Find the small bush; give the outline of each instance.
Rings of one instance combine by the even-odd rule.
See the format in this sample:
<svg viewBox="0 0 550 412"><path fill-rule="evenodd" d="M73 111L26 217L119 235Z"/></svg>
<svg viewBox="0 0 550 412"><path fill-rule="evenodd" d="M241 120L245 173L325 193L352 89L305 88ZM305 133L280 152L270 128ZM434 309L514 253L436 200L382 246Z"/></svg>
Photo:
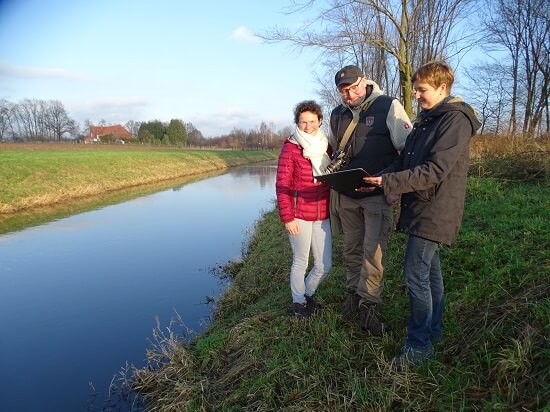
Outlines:
<svg viewBox="0 0 550 412"><path fill-rule="evenodd" d="M550 165L550 139L514 139L490 136L477 136L472 139L471 154L470 175L480 177L490 177L495 179L515 182L532 181L547 182Z"/></svg>

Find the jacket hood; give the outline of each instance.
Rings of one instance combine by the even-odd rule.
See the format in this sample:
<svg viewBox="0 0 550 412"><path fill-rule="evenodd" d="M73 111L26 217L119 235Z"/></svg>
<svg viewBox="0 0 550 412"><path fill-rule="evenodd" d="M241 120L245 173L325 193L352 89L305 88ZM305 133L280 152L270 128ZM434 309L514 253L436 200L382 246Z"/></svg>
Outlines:
<svg viewBox="0 0 550 412"><path fill-rule="evenodd" d="M370 95L364 100L364 104L365 102L369 102L374 100L378 97L384 94L382 90L376 82L367 79L366 81L366 85L372 87L372 88Z"/></svg>
<svg viewBox="0 0 550 412"><path fill-rule="evenodd" d="M472 127L472 135L478 130L482 123L478 119L475 110L468 104L461 99L463 98L450 96L448 98L428 112L426 115L426 118L434 117L438 117L448 112L453 111L459 111L463 113L468 119Z"/></svg>

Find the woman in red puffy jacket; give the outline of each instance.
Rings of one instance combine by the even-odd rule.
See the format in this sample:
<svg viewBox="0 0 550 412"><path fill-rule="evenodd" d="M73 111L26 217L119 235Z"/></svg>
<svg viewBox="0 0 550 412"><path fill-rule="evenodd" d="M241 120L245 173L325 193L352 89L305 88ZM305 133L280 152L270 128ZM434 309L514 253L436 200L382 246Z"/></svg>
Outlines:
<svg viewBox="0 0 550 412"><path fill-rule="evenodd" d="M290 279L294 315L298 317L309 317L320 308L313 297L319 285L328 273L332 265L332 242L329 218L329 187L315 179L314 176L323 174L330 161L329 154L331 150L326 136L320 128L323 118L321 107L315 101L303 101L294 108L294 121L297 127L295 131L284 143L279 157L276 182L276 190L279 214L288 232L293 255ZM310 249L313 255L314 264L307 276L305 276L309 261Z"/></svg>

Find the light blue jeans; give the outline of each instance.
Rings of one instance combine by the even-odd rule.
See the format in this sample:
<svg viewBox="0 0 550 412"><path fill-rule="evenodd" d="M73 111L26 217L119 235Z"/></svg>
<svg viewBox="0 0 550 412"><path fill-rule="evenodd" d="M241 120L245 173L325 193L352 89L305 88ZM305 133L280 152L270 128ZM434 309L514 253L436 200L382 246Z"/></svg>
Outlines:
<svg viewBox="0 0 550 412"><path fill-rule="evenodd" d="M290 242L293 254L293 261L290 273L290 284L293 303L305 303L305 295L310 296L314 295L319 285L329 272L332 266L332 241L330 223L329 219L318 221L308 221L295 219L299 226L299 233L296 235L289 235ZM305 276L309 263L310 250L312 251L313 257L313 267L305 278Z"/></svg>

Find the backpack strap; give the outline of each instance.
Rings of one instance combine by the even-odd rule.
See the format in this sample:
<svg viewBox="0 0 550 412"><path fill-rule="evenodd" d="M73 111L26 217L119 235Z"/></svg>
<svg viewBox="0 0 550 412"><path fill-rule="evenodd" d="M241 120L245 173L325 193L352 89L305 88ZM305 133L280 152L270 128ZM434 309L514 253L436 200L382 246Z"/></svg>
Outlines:
<svg viewBox="0 0 550 412"><path fill-rule="evenodd" d="M339 150L342 151L346 145L351 135L355 129L358 123L361 111L367 111L371 104L375 100L374 98L371 102L364 103L360 106L360 110L352 111L353 115L352 120L345 131L345 132L339 145Z"/></svg>

